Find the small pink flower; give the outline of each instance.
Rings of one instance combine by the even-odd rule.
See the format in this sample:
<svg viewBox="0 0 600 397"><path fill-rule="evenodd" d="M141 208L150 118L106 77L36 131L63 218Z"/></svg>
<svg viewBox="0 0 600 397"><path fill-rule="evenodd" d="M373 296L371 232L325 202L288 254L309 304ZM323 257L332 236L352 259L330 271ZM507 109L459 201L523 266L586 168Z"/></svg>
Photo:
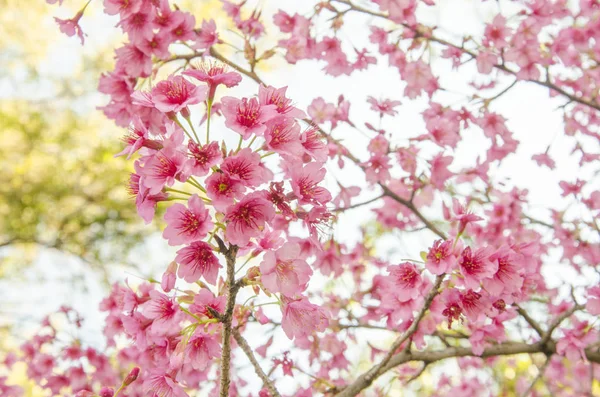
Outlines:
<svg viewBox="0 0 600 397"><path fill-rule="evenodd" d="M165 193L161 192L155 195L150 194L149 189L140 186L140 181L141 177L136 173L131 173L127 189L130 194L135 197L136 207L138 215L148 224L151 222L155 214L157 202L166 200L169 196ZM139 162L135 162L134 165L136 172L140 172Z"/></svg>
<svg viewBox="0 0 600 397"><path fill-rule="evenodd" d="M207 174L213 166L218 165L222 162L222 155L218 142L211 142L208 144L201 146L191 140L188 143L188 148L190 155L187 165L189 173L195 176L203 176Z"/></svg>
<svg viewBox="0 0 600 397"><path fill-rule="evenodd" d="M436 156L430 161L431 167L431 175L430 180L432 185L439 190L443 190L445 183L448 179L454 175L454 173L448 170L448 166L452 163L453 159L451 156L444 156L443 157L441 153Z"/></svg>
<svg viewBox="0 0 600 397"><path fill-rule="evenodd" d="M59 26L60 31L70 37L74 36L76 34L80 39L82 46L84 43L84 34L80 25L79 24L80 19L83 15L83 10L77 13L73 18L65 20L64 19L54 18L56 22Z"/></svg>
<svg viewBox="0 0 600 397"><path fill-rule="evenodd" d="M166 333L180 322L181 318L181 313L177 305L173 299L155 290L149 291L150 300L143 305L143 315L152 321L151 329L155 334L162 335Z"/></svg>
<svg viewBox="0 0 600 397"><path fill-rule="evenodd" d="M229 71L226 65L209 63L204 62L196 65L192 65L192 69L188 69L182 73L208 84L208 99L213 100L218 85L222 84L229 88L236 86L240 83L242 79L240 73Z"/></svg>
<svg viewBox="0 0 600 397"><path fill-rule="evenodd" d="M152 101L158 110L165 113L170 112L178 112L190 105L196 104L206 101L208 89L205 85L200 86L196 86L181 76L169 76L168 79L160 82L152 89L151 94Z"/></svg>
<svg viewBox="0 0 600 397"><path fill-rule="evenodd" d="M482 294L481 294L470 289L465 293L460 292L459 297L460 305L464 313L470 321L477 322L485 318L485 312L486 308L487 308L485 304L486 300L482 298Z"/></svg>
<svg viewBox="0 0 600 397"><path fill-rule="evenodd" d="M291 183L293 191L297 197L300 204L312 204L323 205L332 200L332 197L328 190L318 185L323 179L326 173L326 169L322 168L322 164L313 162L301 168L296 168L292 169L292 179Z"/></svg>
<svg viewBox="0 0 600 397"><path fill-rule="evenodd" d="M177 262L173 261L169 265L167 269L163 274L161 281L161 287L163 291L167 293L171 291L174 287L176 282Z"/></svg>
<svg viewBox="0 0 600 397"><path fill-rule="evenodd" d="M307 117L304 111L292 106L292 100L285 97L287 87L283 87L278 89L271 86L266 87L260 84L258 96L260 105L264 106L269 105L274 105L277 112L281 115L292 118L305 118Z"/></svg>
<svg viewBox="0 0 600 397"><path fill-rule="evenodd" d="M211 200L213 205L217 211L224 212L228 206L234 203L234 199L240 199L243 195L245 188L241 182L230 177L229 175L222 172L213 172L213 174L206 179L206 185L207 195Z"/></svg>
<svg viewBox="0 0 600 397"><path fill-rule="evenodd" d="M265 195L260 192L256 192L246 196L238 203L227 208L225 220L227 224L225 236L230 243L243 247L247 245L251 238L260 236L267 222L271 221L275 215L275 211L272 204L265 199Z"/></svg>
<svg viewBox="0 0 600 397"><path fill-rule="evenodd" d="M461 254L458 260L458 264L462 275L464 277L463 282L467 288L478 289L482 280L493 277L496 273L498 269L498 263L491 262L490 259L491 249L487 248L483 248L473 252L470 247L466 247Z"/></svg>
<svg viewBox="0 0 600 397"><path fill-rule="evenodd" d="M388 99L378 100L371 96L367 96L367 101L371 106L371 110L378 112L380 119L384 115L395 116L398 112L394 108L401 105L401 101L393 100Z"/></svg>
<svg viewBox="0 0 600 397"><path fill-rule="evenodd" d="M501 296L501 294L511 294L519 291L523 285L522 264L519 260L519 256L514 253L509 249L505 247L500 249L499 251L490 256L490 261L499 263L497 271L492 278L487 278L483 280L483 285L487 292L495 296Z"/></svg>
<svg viewBox="0 0 600 397"><path fill-rule="evenodd" d="M130 43L115 50L117 61L114 69L118 72L125 72L128 76L136 78L137 77L146 77L150 75L152 70L152 58L135 45Z"/></svg>
<svg viewBox="0 0 600 397"><path fill-rule="evenodd" d="M212 292L208 290L203 288L194 296L193 304L190 305L189 310L193 313L198 315L209 319L214 317L209 308L213 309L218 313L224 313L226 304L226 297L222 295L222 296L215 297Z"/></svg>
<svg viewBox="0 0 600 397"><path fill-rule="evenodd" d="M285 243L282 247L275 251L268 251L266 252L260 265L262 284L271 292L278 292L289 297L299 294L304 291L313 271L301 255L301 250L299 245L295 243Z"/></svg>
<svg viewBox="0 0 600 397"><path fill-rule="evenodd" d="M466 207L461 204L455 197L453 200L453 209L454 215L451 220L459 222L458 234L461 234L466 228L469 223L479 221L484 219L471 213L467 211Z"/></svg>
<svg viewBox="0 0 600 397"><path fill-rule="evenodd" d="M399 301L406 301L414 299L422 294L423 286L421 275L413 263L405 262L398 265L388 267L390 286L391 289Z"/></svg>
<svg viewBox="0 0 600 397"><path fill-rule="evenodd" d="M592 315L600 315L600 286L595 286L597 287L592 287L587 290L588 298L586 305L586 310Z"/></svg>
<svg viewBox="0 0 600 397"><path fill-rule="evenodd" d="M161 142L150 138L150 133L139 117L133 117L133 121L128 133L122 140L126 143L126 147L119 153L114 156L117 157L127 154L127 159L129 160L133 154L143 147L153 150L159 150L163 147Z"/></svg>
<svg viewBox="0 0 600 397"><path fill-rule="evenodd" d="M274 174L264 166L258 153L254 152L249 148L244 148L234 155L227 157L223 162L220 168L223 172L227 174L233 179L241 182L244 186L251 187L256 187L272 179Z"/></svg>
<svg viewBox="0 0 600 397"><path fill-rule="evenodd" d="M211 365L213 358L220 357L221 355L221 348L218 339L218 335L214 334L208 334L197 330L185 346L185 357L184 362L191 365L191 367L199 371L203 371Z"/></svg>
<svg viewBox="0 0 600 397"><path fill-rule="evenodd" d="M303 154L304 150L300 138L300 126L290 118L282 117L278 117L271 120L266 123L266 129L264 133L266 148L280 154L292 156L298 156Z"/></svg>
<svg viewBox="0 0 600 397"><path fill-rule="evenodd" d="M563 330L564 336L557 341L556 350L558 354L565 357L572 362L577 362L581 360L587 361L587 357L584 349L590 344L597 341L598 333L587 321L579 321L575 319L573 321L573 328L568 330Z"/></svg>
<svg viewBox="0 0 600 397"><path fill-rule="evenodd" d="M185 179L182 173L184 169L184 165L187 159L184 153L174 149L166 148L141 160L145 160L144 165L139 172L141 177L140 181L140 185L148 189L150 194L155 195L160 193L165 186L172 186L176 179Z"/></svg>
<svg viewBox="0 0 600 397"><path fill-rule="evenodd" d="M301 142L305 152L308 156L318 162L323 162L327 160L328 152L327 146L323 140L317 128L312 127L304 131L301 135Z"/></svg>
<svg viewBox="0 0 600 397"><path fill-rule="evenodd" d="M104 0L104 9L105 13L109 15L113 15L120 14L120 18L126 18L133 13L138 12L142 5L142 0Z"/></svg>
<svg viewBox="0 0 600 397"><path fill-rule="evenodd" d="M156 369L152 369L150 373L145 378L143 385L144 395L151 397L188 397L188 395L182 387L170 376L164 373L164 370L158 368Z"/></svg>
<svg viewBox="0 0 600 397"><path fill-rule="evenodd" d="M232 97L223 97L221 101L222 105L222 111L225 118L225 125L229 128L238 133L246 140L251 136L256 135L261 136L266 129L265 122L277 115L276 107L273 105L260 105L259 101L255 98L247 98L239 99Z"/></svg>
<svg viewBox="0 0 600 397"><path fill-rule="evenodd" d="M302 296L291 299L284 296L282 298L283 303L282 310L283 317L282 320L282 327L287 337L290 339L307 337L315 332L324 332L329 323L328 317L323 309L309 302L307 298Z"/></svg>
<svg viewBox="0 0 600 397"><path fill-rule="evenodd" d="M214 45L223 42L219 39L219 35L218 35L215 21L212 19L208 21L204 20L203 19L201 27L198 33L194 47L196 49L208 49Z"/></svg>
<svg viewBox="0 0 600 397"><path fill-rule="evenodd" d="M437 240L427 253L425 266L433 275L440 275L448 272L456 261L456 258L453 254L452 241Z"/></svg>
<svg viewBox="0 0 600 397"><path fill-rule="evenodd" d="M215 285L218 273L221 266L218 259L214 254L210 245L202 241L196 241L187 246L177 251L177 255L175 261L180 264L178 271L178 276L187 282L192 283L198 281L202 275L208 283Z"/></svg>
<svg viewBox="0 0 600 397"><path fill-rule="evenodd" d="M168 240L169 245L177 245L189 243L203 239L209 231L213 228L214 224L211 219L208 210L198 195L194 194L188 199L188 207L180 203L174 204L167 209L164 218L168 224L163 233L163 237Z"/></svg>

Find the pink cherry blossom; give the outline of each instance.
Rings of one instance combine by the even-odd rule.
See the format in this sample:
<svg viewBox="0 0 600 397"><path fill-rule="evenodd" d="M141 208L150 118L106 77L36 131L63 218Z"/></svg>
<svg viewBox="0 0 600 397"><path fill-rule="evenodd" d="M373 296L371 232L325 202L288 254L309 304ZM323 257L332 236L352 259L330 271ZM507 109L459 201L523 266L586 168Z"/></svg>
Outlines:
<svg viewBox="0 0 600 397"><path fill-rule="evenodd" d="M178 276L187 282L192 283L198 280L202 277L208 282L215 285L218 273L221 266L218 259L214 254L210 245L202 241L194 241L189 245L177 251L177 255L175 261L179 263Z"/></svg>
<svg viewBox="0 0 600 397"><path fill-rule="evenodd" d="M208 209L206 209L203 202L198 195L194 194L189 198L187 208L184 204L177 203L168 208L165 214L165 219L167 226L163 233L163 237L168 240L169 245L179 245L189 243L200 240L213 228L214 224L210 218Z"/></svg>
<svg viewBox="0 0 600 397"><path fill-rule="evenodd" d="M188 143L188 147L190 158L186 165L190 174L196 176L203 176L209 173L210 169L214 166L219 165L222 161L222 155L218 142L211 142L205 145L201 146L191 140Z"/></svg>
<svg viewBox="0 0 600 397"><path fill-rule="evenodd" d="M271 221L275 214L272 204L266 200L265 195L260 192L255 192L246 196L238 203L227 208L225 220L227 224L225 236L231 243L242 247L247 245L252 237L259 237L267 222Z"/></svg>
<svg viewBox="0 0 600 397"><path fill-rule="evenodd" d="M312 270L301 255L300 245L293 243L285 243L283 246L275 251L270 251L266 252L260 265L262 283L270 292L279 292L286 296L292 297L303 292L312 274Z"/></svg>
<svg viewBox="0 0 600 397"><path fill-rule="evenodd" d="M248 187L257 187L273 178L273 173L268 169L264 165L261 161L260 155L254 152L249 148L244 148L237 153L226 158L221 165L221 170L234 180L238 181Z"/></svg>
<svg viewBox="0 0 600 397"><path fill-rule="evenodd" d="M282 321L282 327L286 335L289 339L300 338L313 334L315 332L323 332L329 323L328 317L323 309L309 302L307 298L303 296L292 298L282 297L283 304L281 308L283 316Z"/></svg>
<svg viewBox="0 0 600 397"><path fill-rule="evenodd" d="M300 204L306 204L311 203L319 205L323 205L332 200L332 197L328 190L318 185L323 179L326 172L324 168L322 168L322 164L313 162L308 164L301 168L294 168L292 171L292 179L291 184L294 192L298 198Z"/></svg>
<svg viewBox="0 0 600 397"><path fill-rule="evenodd" d="M158 83L152 90L151 97L155 107L162 112L178 112L190 105L196 104L205 101L207 97L208 89L206 86L196 86L185 79L181 76L170 76L169 78Z"/></svg>
<svg viewBox="0 0 600 397"><path fill-rule="evenodd" d="M490 278L494 276L498 270L498 263L490 261L490 255L492 254L492 250L488 248L483 248L473 251L470 247L466 247L460 255L458 259L458 263L461 274L464 277L463 282L467 288L477 289L483 279Z"/></svg>
<svg viewBox="0 0 600 397"><path fill-rule="evenodd" d="M206 184L207 196L211 199L212 203L211 204L219 211L224 212L228 206L234 203L234 199L241 199L245 190L243 184L239 181L222 172L213 172L206 180Z"/></svg>
<svg viewBox="0 0 600 397"><path fill-rule="evenodd" d="M248 139L252 135L262 135L266 129L265 122L272 118L277 114L275 105L261 105L256 98L247 98L239 99L232 97L223 97L221 101L223 105L222 111L225 117L225 126L242 135L243 139Z"/></svg>

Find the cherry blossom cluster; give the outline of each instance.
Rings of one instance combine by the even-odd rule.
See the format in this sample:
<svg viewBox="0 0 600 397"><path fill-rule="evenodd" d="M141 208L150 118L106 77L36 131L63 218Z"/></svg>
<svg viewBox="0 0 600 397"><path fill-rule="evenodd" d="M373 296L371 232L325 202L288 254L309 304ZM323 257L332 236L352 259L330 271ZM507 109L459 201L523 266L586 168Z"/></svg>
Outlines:
<svg viewBox="0 0 600 397"><path fill-rule="evenodd" d="M548 209L548 220L534 218L528 190L497 177L496 171L521 149L507 118L494 108L495 101L520 84L537 85L563 101L564 132L583 173L597 176L599 159L598 46L600 7L595 0L505 2L485 26L481 36L452 40L435 27L422 24L418 15L437 5L434 0L315 1L309 12L276 11L269 21L254 3L222 1L227 21L201 20L164 0L103 0L104 12L116 16L129 41L116 51L115 70L100 77L99 91L111 97L103 112L119 126L129 128L120 155L135 159L128 186L141 218L148 224L164 213L163 239L179 249L159 281L149 280L135 287L116 283L100 307L107 315L104 331L116 367L95 349L61 347L50 324L21 350L33 380L58 394L63 386L80 395L186 396L198 391L216 395L303 396L355 396L367 390L385 396L386 386L419 384L424 395L481 396L483 390L530 395L589 395L598 381L600 293L598 283L600 194L592 179L563 180L559 184L567 206ZM337 101L330 102L328 93L317 93L304 113L287 95L286 87L271 87L256 66L282 59L292 69L299 63L318 63L332 79L372 72L374 67L389 66L397 75L400 98L381 98L376 90L360 104L336 92ZM434 51L453 68L475 74L459 104L446 102ZM360 231L362 239L351 245L322 232L359 208L371 215ZM397 237L397 232L422 234L421 256L404 259L383 253L378 242ZM420 131L398 131L399 115L406 102L426 99ZM516 372L519 353L538 371L518 372L516 386L481 369L511 366ZM554 260L583 279L583 283L554 286L545 273ZM460 374L436 376L433 389L419 377L439 361L454 359ZM248 358L261 385L254 388L231 361L231 355ZM488 142L465 164L459 153L474 132ZM80 25L87 3L72 20L56 20L65 34L84 38ZM540 148L531 160L548 171L558 168L550 146ZM353 175L354 184L331 183L338 171ZM327 287L314 291L309 282L317 271ZM242 80L257 87L244 97L236 94ZM359 33L343 29L356 17L366 29ZM278 44L270 49L266 35L272 24ZM367 371L353 361L368 355ZM367 47L353 45L355 37L366 38ZM236 55L224 56L226 46L240 49ZM220 22L236 31L230 38ZM354 139L365 150L350 150ZM274 313L261 306L272 304L280 309Z"/></svg>

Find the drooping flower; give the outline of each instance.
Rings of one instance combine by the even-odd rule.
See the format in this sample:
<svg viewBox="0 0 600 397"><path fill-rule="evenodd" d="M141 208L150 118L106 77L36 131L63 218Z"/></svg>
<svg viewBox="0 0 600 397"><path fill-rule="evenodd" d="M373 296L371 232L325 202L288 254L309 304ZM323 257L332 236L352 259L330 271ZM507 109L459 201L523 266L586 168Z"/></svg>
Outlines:
<svg viewBox="0 0 600 397"><path fill-rule="evenodd" d="M327 327L329 322L328 317L324 310L320 307L310 303L306 297L302 296L291 298L283 296L282 299L283 304L281 308L283 316L282 319L282 328L289 339L302 338L310 335L316 332L323 332Z"/></svg>
<svg viewBox="0 0 600 397"><path fill-rule="evenodd" d="M196 104L206 101L208 89L205 85L197 86L191 83L181 76L172 76L165 80L161 81L152 89L151 94L152 101L157 109L164 113L171 112L178 112L190 105Z"/></svg>
<svg viewBox="0 0 600 397"><path fill-rule="evenodd" d="M266 252L260 265L262 284L271 292L279 292L286 296L290 297L303 292L312 274L312 270L305 260L301 255L301 249L298 244L288 242L276 251L268 251Z"/></svg>
<svg viewBox="0 0 600 397"><path fill-rule="evenodd" d="M143 162L143 167L138 171L141 177L140 181L140 185L148 189L150 194L155 195L160 193L165 186L171 187L174 184L176 179L183 180L188 179L183 175L184 168L187 158L184 153L172 148L165 148L149 156L142 158Z"/></svg>
<svg viewBox="0 0 600 397"><path fill-rule="evenodd" d="M398 265L389 266L387 270L390 274L389 280L390 282L390 288L394 293L399 301L405 301L411 300L417 298L423 291L422 277L415 265L409 262L405 262Z"/></svg>
<svg viewBox="0 0 600 397"><path fill-rule="evenodd" d="M266 223L273 219L275 215L275 211L271 203L267 201L263 192L255 192L246 196L238 203L227 208L225 220L227 224L225 236L230 243L243 247L247 245L251 238L260 236L264 228Z"/></svg>
<svg viewBox="0 0 600 397"><path fill-rule="evenodd" d="M242 79L240 73L229 71L226 65L215 63L210 63L205 62L198 64L194 64L191 69L188 69L182 73L208 84L208 99L213 100L218 85L222 84L229 88L233 87L239 84Z"/></svg>
<svg viewBox="0 0 600 397"><path fill-rule="evenodd" d="M149 291L150 300L143 305L143 315L152 321L151 329L155 334L162 335L166 333L180 322L182 313L173 299L155 290Z"/></svg>
<svg viewBox="0 0 600 397"><path fill-rule="evenodd" d="M475 215L468 211L466 207L461 204L455 197L453 200L453 210L454 214L451 220L458 221L459 223L458 234L461 234L466 228L469 223L482 220L483 218Z"/></svg>
<svg viewBox="0 0 600 397"><path fill-rule="evenodd" d="M59 26L60 31L70 37L74 36L76 33L79 38L83 46L84 42L84 34L82 29L79 23L80 20L83 15L83 10L80 10L73 18L69 19L61 19L54 17L55 21Z"/></svg>
<svg viewBox="0 0 600 397"><path fill-rule="evenodd" d="M220 40L218 35L215 21L212 19L208 21L203 20L196 39L194 47L196 49L208 49L215 44L223 42Z"/></svg>
<svg viewBox="0 0 600 397"><path fill-rule="evenodd" d="M189 245L177 251L177 255L175 261L180 264L178 271L178 276L187 282L192 283L197 281L202 277L211 284L215 285L219 269L221 266L218 259L214 254L210 245L202 241L194 241Z"/></svg>
<svg viewBox="0 0 600 397"><path fill-rule="evenodd" d="M224 97L221 99L222 107L222 111L225 117L225 126L242 135L243 139L247 139L255 135L262 136L266 128L265 122L277 115L276 109L274 105L261 105L256 98L246 98L240 99L232 97Z"/></svg>
<svg viewBox="0 0 600 397"><path fill-rule="evenodd" d="M149 131L139 117L133 117L133 121L128 134L123 139L127 146L119 153L115 155L115 157L127 155L127 159L130 159L132 155L143 147L153 150L159 150L163 147L160 141L151 139Z"/></svg>
<svg viewBox="0 0 600 397"><path fill-rule="evenodd" d="M209 213L201 199L198 195L194 194L189 198L187 207L181 203L177 203L168 208L164 216L167 226L163 233L163 237L168 240L169 245L177 245L189 243L200 240L213 228L214 224L211 219Z"/></svg>

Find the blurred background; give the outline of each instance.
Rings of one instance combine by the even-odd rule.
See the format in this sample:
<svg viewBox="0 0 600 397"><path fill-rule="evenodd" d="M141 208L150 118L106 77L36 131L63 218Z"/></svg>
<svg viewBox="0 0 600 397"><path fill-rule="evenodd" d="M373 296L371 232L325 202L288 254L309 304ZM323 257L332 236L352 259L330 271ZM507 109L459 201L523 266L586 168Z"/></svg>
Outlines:
<svg viewBox="0 0 600 397"><path fill-rule="evenodd" d="M160 213L151 225L143 225L125 188L132 162L112 156L123 148L119 138L124 132L97 109L108 101L97 89L99 75L113 68L113 51L123 39L114 19L104 15L99 1L88 8L81 24L86 35L84 47L76 37L69 38L60 33L53 17L72 18L84 1L65 1L63 7L49 6L42 0L0 0L0 353L15 350L37 327L42 317L64 305L71 305L85 317L84 338L87 343L102 345L101 314L96 307L112 282L155 277L163 272L175 252L160 237ZM494 172L497 179L507 181L507 185L529 189L534 217L549 219L548 207L562 207L558 180L571 180L578 169L577 159L570 156L574 143L564 139L562 115L556 110L561 100L548 98L547 90L533 85L521 84L494 102L494 109L509 120L508 125L521 143L519 151ZM366 72L336 79L324 75L316 63L298 64L292 72L274 59L267 74L269 85L289 87L288 94L304 110L317 95L332 103L342 93L351 101L353 121L359 125L373 117L365 102L367 96L403 100L399 116L390 121L387 127L398 131L398 144L424 127L420 114L427 106L427 97L411 101L401 98L402 85L396 72L383 63ZM445 0L429 12L430 22L452 38L470 34L477 36L497 11L494 3L466 0ZM448 61L435 59L434 69L447 91L435 99L444 104L458 104L474 92L468 67L455 72ZM426 233L408 235L395 231L380 240L378 249L382 256L391 259L418 257L419 252L430 245L431 236ZM332 232L337 240L350 245L362 237L359 226L371 218L366 206L348 217L343 214ZM202 19L215 18L220 29L227 25L219 0L178 0L177 4L195 15L198 24ZM488 144L480 132L468 131L469 139L458 147L456 169L475 163ZM261 1L268 28L271 22L269 14L277 7L292 12L308 13L315 2L298 2ZM350 36L357 47L367 46L364 21L349 17L341 34ZM530 156L542 152L552 143L550 153L557 162L557 170L553 174L534 165ZM10 379L26 388L26 396L42 395L25 378L23 367L16 365ZM365 153L366 137L354 137L343 142L359 157ZM358 184L352 172L329 169L333 176L347 186ZM257 92L253 82L245 82L238 89L251 92ZM546 267L549 278L558 269L559 263ZM362 198L372 198L372 193L365 189ZM316 279L315 289L322 283L334 281ZM571 275L563 271L560 277L566 279ZM350 280L334 280L340 285Z"/></svg>

